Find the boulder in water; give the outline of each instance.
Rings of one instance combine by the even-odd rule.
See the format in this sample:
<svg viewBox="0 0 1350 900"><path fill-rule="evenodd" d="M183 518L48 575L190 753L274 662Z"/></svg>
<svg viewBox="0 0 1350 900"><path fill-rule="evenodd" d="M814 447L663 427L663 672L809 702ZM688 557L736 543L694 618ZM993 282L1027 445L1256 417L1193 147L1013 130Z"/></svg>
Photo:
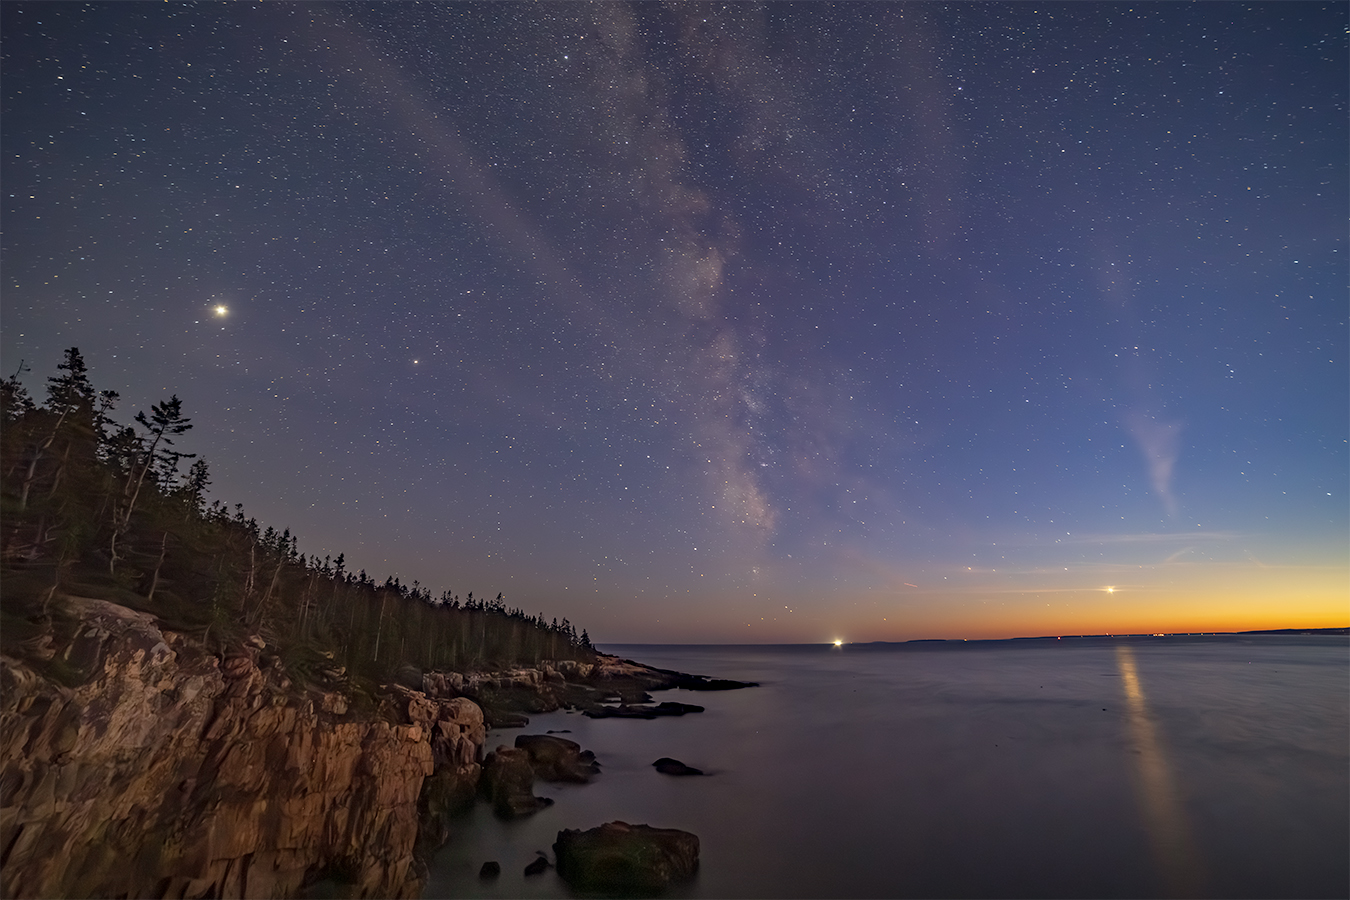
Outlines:
<svg viewBox="0 0 1350 900"><path fill-rule="evenodd" d="M516 736L515 747L527 751L537 777L547 781L560 782L585 783L601 771L592 751L582 749L576 742L551 735L530 734Z"/></svg>
<svg viewBox="0 0 1350 900"><path fill-rule="evenodd" d="M629 704L612 707L603 706L585 710L583 714L590 718L617 718L650 719L668 716L680 716L691 713L702 713L705 707L672 701L666 701L654 706Z"/></svg>
<svg viewBox="0 0 1350 900"><path fill-rule="evenodd" d="M500 746L484 760L481 783L481 791L491 803L496 814L503 818L520 818L552 804L552 799L535 797L532 792L534 772L529 753L525 750Z"/></svg>
<svg viewBox="0 0 1350 900"><path fill-rule="evenodd" d="M662 757L652 764L657 771L663 774L674 776L700 776L706 774L702 770L688 766L680 761L667 757Z"/></svg>
<svg viewBox="0 0 1350 900"><path fill-rule="evenodd" d="M553 848L559 873L575 890L628 894L649 894L664 890L670 883L692 877L698 866L699 840L695 834L675 829L665 829L616 821L585 831L567 829L559 832Z"/></svg>

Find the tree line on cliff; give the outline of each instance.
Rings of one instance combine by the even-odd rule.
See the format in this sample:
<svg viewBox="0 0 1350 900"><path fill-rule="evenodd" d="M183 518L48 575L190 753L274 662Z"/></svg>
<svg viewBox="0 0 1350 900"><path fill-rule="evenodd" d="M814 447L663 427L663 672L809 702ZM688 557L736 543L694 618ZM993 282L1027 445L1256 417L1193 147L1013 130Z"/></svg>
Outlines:
<svg viewBox="0 0 1350 900"><path fill-rule="evenodd" d="M463 598L390 577L380 584L363 571L347 571L345 556L306 556L289 530L260 525L241 508L205 498L210 481L207 462L177 448L176 439L193 427L177 395L137 414L127 427L110 418L119 398L115 391L94 389L79 349L71 347L47 382L45 402L35 402L20 379L23 369L0 382L0 575L4 641L33 639L61 614L54 600L63 594L98 598L154 614L172 628L195 634L217 649L256 635L278 648L292 675L303 678L340 668L354 682L372 684L416 670L467 670L595 656L589 636L570 625L507 607L503 599Z"/></svg>

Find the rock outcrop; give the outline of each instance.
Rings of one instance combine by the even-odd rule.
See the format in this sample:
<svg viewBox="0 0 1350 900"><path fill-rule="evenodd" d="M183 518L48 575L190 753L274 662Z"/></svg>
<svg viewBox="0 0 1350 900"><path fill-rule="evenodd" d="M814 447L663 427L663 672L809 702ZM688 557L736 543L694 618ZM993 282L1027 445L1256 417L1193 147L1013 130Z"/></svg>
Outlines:
<svg viewBox="0 0 1350 900"><path fill-rule="evenodd" d="M551 735L517 735L515 746L528 752L535 776L543 780L555 782L586 783L601 771L593 751L583 749L576 742Z"/></svg>
<svg viewBox="0 0 1350 900"><path fill-rule="evenodd" d="M685 703L633 706L650 701L649 689L717 689L749 685L659 670L601 654L594 663L563 661L496 672L464 673L399 670L395 683L381 687L377 707L354 709L341 667L318 668L321 688L293 684L276 653L257 636L219 656L200 641L162 628L155 617L104 601L60 596L53 599L50 632L7 644L0 671L0 896L291 897L316 880L333 879L352 897L418 896L425 878L424 858L448 838L450 815L472 803L481 785L500 813L525 814L549 802L532 796L532 778L583 781L599 771L593 756L565 739L530 736L515 749L501 747L480 766L487 727L526 724L526 713L567 707L587 711L607 709L600 701L617 698L642 718L702 711Z"/></svg>
<svg viewBox="0 0 1350 900"><path fill-rule="evenodd" d="M595 755L575 742L551 735L518 735L514 748L499 746L484 760L479 792L492 806L497 816L508 819L524 817L552 804L552 799L536 797L533 793L534 778L555 782L586 783L600 771Z"/></svg>
<svg viewBox="0 0 1350 900"><path fill-rule="evenodd" d="M699 841L695 834L675 829L663 829L614 821L586 831L570 830L559 831L554 847L557 870L573 889L584 892L612 893L625 895L657 893L673 882L690 878L698 867Z"/></svg>
<svg viewBox="0 0 1350 900"><path fill-rule="evenodd" d="M538 668L517 668L495 672L469 673L427 672L422 678L422 687L428 698L468 697L483 708L490 727L519 727L528 724L527 714L553 711L560 708L576 709L596 718L620 717L645 719L703 711L702 707L670 701L651 706L651 692L678 688L696 691L719 691L758 686L754 683L711 678L650 667L625 659L599 654L593 664L574 661L543 662ZM605 705L605 701L621 701L619 706Z"/></svg>
<svg viewBox="0 0 1350 900"><path fill-rule="evenodd" d="M535 775L530 756L527 750L500 746L487 756L483 764L483 777L481 783L481 794L492 805L495 815L507 819L524 817L552 804L552 799L536 797L533 793L533 783Z"/></svg>
<svg viewBox="0 0 1350 900"><path fill-rule="evenodd" d="M421 819L436 819L475 790L484 735L482 712L468 699L434 700L406 688L392 688L377 715L353 716L341 692L297 689L259 638L220 659L189 638L160 629L154 617L103 601L67 597L60 612L78 625L67 647L37 646L28 658L0 657L0 887L6 896L238 897L295 895L307 881L327 877L344 882L355 896L407 897L419 895L424 874L414 852ZM422 798L430 776L436 797Z"/></svg>

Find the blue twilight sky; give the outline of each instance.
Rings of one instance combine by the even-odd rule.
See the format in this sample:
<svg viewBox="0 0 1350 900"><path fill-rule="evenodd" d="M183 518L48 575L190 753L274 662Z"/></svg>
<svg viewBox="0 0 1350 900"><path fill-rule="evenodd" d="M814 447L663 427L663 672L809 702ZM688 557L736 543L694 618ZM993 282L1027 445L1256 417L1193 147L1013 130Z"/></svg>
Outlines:
<svg viewBox="0 0 1350 900"><path fill-rule="evenodd" d="M96 386L122 392L121 420L174 393L197 426L186 443L210 461L214 496L299 535L301 550L433 588L485 594L586 627L597 641L799 641L1330 625L1350 622L1347 556L1347 5L1343 3L195 4L3 4L3 325L0 358L8 374L26 359L36 389L69 345L81 347Z"/></svg>

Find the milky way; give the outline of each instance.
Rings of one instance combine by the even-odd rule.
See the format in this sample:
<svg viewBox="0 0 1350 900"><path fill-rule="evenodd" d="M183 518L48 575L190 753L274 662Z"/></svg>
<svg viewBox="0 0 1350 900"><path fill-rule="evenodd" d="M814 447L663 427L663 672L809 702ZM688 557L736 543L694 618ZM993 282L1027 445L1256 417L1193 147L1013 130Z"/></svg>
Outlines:
<svg viewBox="0 0 1350 900"><path fill-rule="evenodd" d="M301 550L439 589L505 594L509 603L581 623L600 641L822 641L1347 624L1347 599L1346 18L1345 4L559 4L6 4L3 13L3 364L38 389L66 346L80 346L97 386L122 392L121 418L175 393L198 426L189 437L213 471L212 495L300 536Z"/></svg>

